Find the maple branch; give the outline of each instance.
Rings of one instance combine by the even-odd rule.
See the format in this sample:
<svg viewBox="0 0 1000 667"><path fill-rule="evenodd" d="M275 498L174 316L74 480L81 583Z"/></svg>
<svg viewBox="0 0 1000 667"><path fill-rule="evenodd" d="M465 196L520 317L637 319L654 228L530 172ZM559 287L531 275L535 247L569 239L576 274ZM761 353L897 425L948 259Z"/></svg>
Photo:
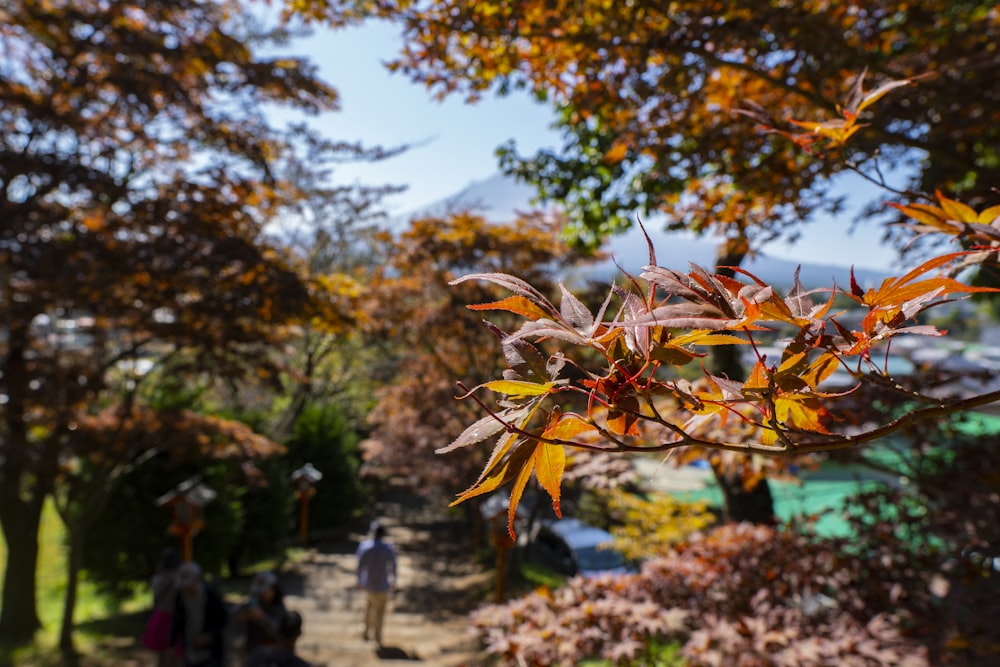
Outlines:
<svg viewBox="0 0 1000 667"><path fill-rule="evenodd" d="M969 410L995 402L1000 401L1000 390L967 398L943 403L913 411L872 430L853 435L827 434L784 428L774 418L767 424L751 421L754 425L774 431L782 445L767 445L750 441L735 443L705 439L693 435L662 417L651 403L653 413L652 420L671 430L678 436L678 440L654 445L629 445L591 419L587 422L614 446L608 447L578 441L542 437L507 422L489 408L474 394L468 394L492 417L501 423L507 430L533 441L547 444L567 446L601 452L619 452L641 453L662 452L689 446L696 446L710 449L743 453L754 453L777 457L825 452L853 448L877 440L905 427L929 419ZM826 436L825 439L808 442L798 442L794 436ZM650 416L619 408L620 411L648 421ZM459 381L458 386L468 393L468 387Z"/></svg>
<svg viewBox="0 0 1000 667"><path fill-rule="evenodd" d="M627 449L628 445L621 440L616 436L605 428L598 424L592 419L588 419L588 423L592 425L598 433L607 440L615 444L615 448L601 448L596 451L603 451L607 452L612 451L616 451L616 449ZM574 443L570 446L576 446Z"/></svg>
<svg viewBox="0 0 1000 667"><path fill-rule="evenodd" d="M686 441L666 443L650 446L627 445L620 447L623 451L642 452L654 452L667 451L683 446L694 444L708 448L728 451L751 452L773 456L780 455L817 453L852 448L877 440L903 428L931 418L945 416L1000 401L1000 389L975 396L915 410L874 429L855 435L834 435L828 439L806 443L794 443L794 452L784 447L774 447L750 442L742 443L728 443L708 441L697 438L691 438L691 442ZM778 433L790 434L807 432L779 429Z"/></svg>
<svg viewBox="0 0 1000 667"><path fill-rule="evenodd" d="M551 438L545 438L525 430L505 420L488 406L466 385L459 380L456 385L466 393L462 398L471 398L491 417L503 425L507 432L516 434L533 441L548 444L569 446L601 452L611 452L617 449L588 443ZM625 445L616 440L611 439L620 447ZM597 424L593 424L598 431L602 430Z"/></svg>
<svg viewBox="0 0 1000 667"><path fill-rule="evenodd" d="M681 438L690 438L691 436L681 427L671 422L662 416L655 404L647 394L646 398L647 404L652 414L653 419L660 424L672 431Z"/></svg>
<svg viewBox="0 0 1000 667"><path fill-rule="evenodd" d="M877 176L873 176L867 172L863 171L860 164L853 159L845 160L844 164L850 170L869 182L884 190L900 197L907 198L925 199L930 200L931 198L921 193L910 190L902 190L888 184L880 166L877 156L872 158L874 165L874 169Z"/></svg>
<svg viewBox="0 0 1000 667"><path fill-rule="evenodd" d="M116 354L109 356L102 365L100 371L106 372L128 358L132 357L149 343L155 340L154 335L148 334L147 335L138 337L129 345L122 347L120 351ZM164 357L168 358L174 354L176 349Z"/></svg>
<svg viewBox="0 0 1000 667"><path fill-rule="evenodd" d="M928 396L916 391L903 386L891 376L885 375L878 373L869 373L871 374L854 375L855 379L859 380L863 378L870 383L884 388L893 392L924 403L939 403L941 399L937 397Z"/></svg>

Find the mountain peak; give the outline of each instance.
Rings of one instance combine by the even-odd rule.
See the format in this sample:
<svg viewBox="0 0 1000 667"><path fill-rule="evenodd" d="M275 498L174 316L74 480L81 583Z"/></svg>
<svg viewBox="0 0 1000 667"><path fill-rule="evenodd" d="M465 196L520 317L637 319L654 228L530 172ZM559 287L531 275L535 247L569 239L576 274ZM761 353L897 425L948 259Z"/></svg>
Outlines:
<svg viewBox="0 0 1000 667"><path fill-rule="evenodd" d="M513 219L517 214L539 208L531 202L535 194L534 188L500 172L485 179L472 182L460 191L433 204L396 219L393 226L417 217L447 214L452 211L469 210L480 213L488 219L499 222ZM668 232L658 227L646 227L653 244L659 266L687 272L692 263L710 270L714 268L717 245L710 240L682 232ZM637 275L648 262L648 250L645 238L637 226L624 233L610 238L604 248L610 258L591 267L584 277L599 280L611 281L619 272L618 266L629 274ZM799 262L770 256L765 252L761 252L745 262L742 268L762 280L779 287L790 287ZM845 257L835 257L828 263L802 262L800 270L800 280L806 288L850 284L850 266L842 262ZM889 272L869 269L855 269L855 278L862 287L877 286Z"/></svg>

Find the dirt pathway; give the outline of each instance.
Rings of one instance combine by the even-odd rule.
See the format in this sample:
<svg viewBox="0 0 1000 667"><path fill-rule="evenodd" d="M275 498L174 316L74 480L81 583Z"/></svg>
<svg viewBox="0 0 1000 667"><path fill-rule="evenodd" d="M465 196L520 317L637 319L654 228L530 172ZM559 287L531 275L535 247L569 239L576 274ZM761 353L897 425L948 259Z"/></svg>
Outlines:
<svg viewBox="0 0 1000 667"><path fill-rule="evenodd" d="M352 533L344 541L319 543L283 577L287 606L303 613L304 632L299 644L300 655L318 667L366 667L406 662L438 667L472 667L481 663L464 617L489 589L490 580L474 562L469 545L471 541L454 522L442 520L441 505L412 498L380 503L374 514L387 526L389 540L396 545L399 556L399 589L391 600L385 623L384 646L380 649L361 638L364 594L355 588L355 549L364 534Z"/></svg>

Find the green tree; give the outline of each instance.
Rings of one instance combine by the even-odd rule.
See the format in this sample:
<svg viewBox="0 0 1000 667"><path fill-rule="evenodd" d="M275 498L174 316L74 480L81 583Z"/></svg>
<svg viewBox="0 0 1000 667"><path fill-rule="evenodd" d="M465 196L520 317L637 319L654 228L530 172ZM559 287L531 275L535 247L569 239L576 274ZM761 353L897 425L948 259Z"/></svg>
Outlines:
<svg viewBox="0 0 1000 667"><path fill-rule="evenodd" d="M195 558L210 572L218 572L242 555L270 555L289 535L292 494L280 445L260 435L241 422L197 413L189 409L161 407L144 410L122 425L114 411L83 419L75 434L74 452L81 455L56 488L56 500L69 528L80 527L69 535L81 544L70 543L70 552L94 582L115 595L129 592L135 582L148 580L165 545L178 539L168 531L173 518L168 508L158 506L157 500L188 479L197 476L218 495L204 508L205 528L194 538ZM120 446L144 453L141 459L109 469L101 464L114 459L107 455L109 428L121 429ZM110 473L119 477L110 489L104 479Z"/></svg>
<svg viewBox="0 0 1000 667"><path fill-rule="evenodd" d="M315 488L315 495L311 502L309 525L318 528L332 528L349 520L365 505L369 491L360 475L361 460L358 444L361 438L353 429L352 424L342 408L334 403L308 405L296 421L294 434L287 443L287 453L283 458L289 473L307 463L311 463L324 475Z"/></svg>
<svg viewBox="0 0 1000 667"><path fill-rule="evenodd" d="M401 190L398 186L337 186L328 169L318 169L313 162L299 166L293 177L302 194L294 203L294 213L299 222L287 237L286 243L302 261L307 274L341 296L349 305L352 326L345 328L337 317L314 317L299 324L292 353L288 354L281 388L277 390L278 405L271 431L283 441L292 435L305 411L315 404L330 400L346 407L347 414L365 415L373 403L371 396L381 374L378 368L383 351L370 349L360 343L357 331L362 325L358 302L362 296L361 286L374 268L373 239L385 214L380 204L383 197ZM407 149L405 145L392 148L349 146L357 160L375 161L392 157Z"/></svg>

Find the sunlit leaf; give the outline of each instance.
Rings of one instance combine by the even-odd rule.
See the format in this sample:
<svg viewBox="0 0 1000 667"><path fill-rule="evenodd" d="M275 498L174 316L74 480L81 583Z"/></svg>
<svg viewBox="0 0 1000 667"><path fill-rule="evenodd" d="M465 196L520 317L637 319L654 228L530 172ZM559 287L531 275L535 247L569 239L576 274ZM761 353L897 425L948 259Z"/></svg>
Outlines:
<svg viewBox="0 0 1000 667"><path fill-rule="evenodd" d="M878 289L869 289L860 300L866 306L894 306L901 307L905 301L919 297L933 291L938 291L942 294L996 292L997 288L971 286L949 277L942 276L920 280L916 279L935 269L947 264L968 253L960 252L939 256L926 261L902 276L887 278Z"/></svg>
<svg viewBox="0 0 1000 667"><path fill-rule="evenodd" d="M535 460L535 475L540 486L548 493L552 500L552 507L557 516L561 516L560 500L561 488L561 482L566 462L566 455L564 446L539 442Z"/></svg>
<svg viewBox="0 0 1000 667"><path fill-rule="evenodd" d="M566 441L571 440L584 433L593 432L597 429L594 425L574 415L567 415L563 414L555 423L548 425L540 436L545 439Z"/></svg>
<svg viewBox="0 0 1000 667"><path fill-rule="evenodd" d="M540 318L549 317L551 314L538 307L534 302L522 296L516 295L502 300L488 303L467 305L466 307L471 310L503 310L526 317L531 320L535 320Z"/></svg>
<svg viewBox="0 0 1000 667"><path fill-rule="evenodd" d="M913 79L904 79L887 82L874 90L864 95L854 110L858 112L862 111L876 102L890 92L902 87L913 85Z"/></svg>
<svg viewBox="0 0 1000 667"><path fill-rule="evenodd" d="M729 334L721 334L702 329L693 331L673 337L670 342L674 345L699 345L706 346L729 345L745 345L748 341L744 338Z"/></svg>
<svg viewBox="0 0 1000 667"><path fill-rule="evenodd" d="M817 433L824 433L828 432L824 424L824 419L829 418L827 413L815 396L801 395L787 395L776 401L775 414L778 421L802 430Z"/></svg>
<svg viewBox="0 0 1000 667"><path fill-rule="evenodd" d="M434 453L441 454L447 453L457 449L481 442L498 434L505 429L505 423L499 418L491 415L480 419L465 429L462 434L447 446L437 449ZM526 412L528 408L523 408L507 414L503 417L516 423L519 416Z"/></svg>
<svg viewBox="0 0 1000 667"><path fill-rule="evenodd" d="M496 490L515 477L525 475L525 470L530 477L531 467L526 467L534 453L534 444L521 444L516 447L509 456L493 468L490 473L481 478L476 484L460 494L449 506L455 506L470 499Z"/></svg>
<svg viewBox="0 0 1000 667"><path fill-rule="evenodd" d="M988 224L995 223L998 218L1000 218L1000 205L997 206L989 207L980 212L977 216L976 221L982 224Z"/></svg>
<svg viewBox="0 0 1000 667"><path fill-rule="evenodd" d="M526 321L519 330L510 336L511 341L530 337L538 340L546 338L552 338L576 344L583 344L588 339L574 329L548 319L543 319L535 321Z"/></svg>
<svg viewBox="0 0 1000 667"><path fill-rule="evenodd" d="M593 329L594 323L594 317L587 307L561 283L559 285L562 296L560 313L562 317L573 327L577 329L589 332Z"/></svg>
<svg viewBox="0 0 1000 667"><path fill-rule="evenodd" d="M742 387L742 392L758 392L768 389L770 384L770 374L763 361L757 360Z"/></svg>
<svg viewBox="0 0 1000 667"><path fill-rule="evenodd" d="M948 198L937 192L936 194L939 202L944 213L952 219L964 222L976 222L978 219L978 214L969 206L959 201Z"/></svg>
<svg viewBox="0 0 1000 667"><path fill-rule="evenodd" d="M516 540L515 525L517 510L523 494L539 455L539 449L542 445L525 444L520 448L526 451L531 447L530 452L516 475L510 494L508 512L508 533L512 540Z"/></svg>
<svg viewBox="0 0 1000 667"><path fill-rule="evenodd" d="M540 308L553 314L558 312L539 290L520 278L502 273L475 273L462 276L449 282L450 285L458 285L465 282L482 280L493 283L530 300Z"/></svg>
<svg viewBox="0 0 1000 667"><path fill-rule="evenodd" d="M512 397L540 396L550 393L556 384L551 382L541 384L524 381L508 380L495 380L480 385L479 387Z"/></svg>
<svg viewBox="0 0 1000 667"><path fill-rule="evenodd" d="M620 435L638 435L638 417L635 411L637 411L639 406L638 401L634 397L628 396L617 400L615 404L617 407L608 411L606 423L609 430L613 433Z"/></svg>

